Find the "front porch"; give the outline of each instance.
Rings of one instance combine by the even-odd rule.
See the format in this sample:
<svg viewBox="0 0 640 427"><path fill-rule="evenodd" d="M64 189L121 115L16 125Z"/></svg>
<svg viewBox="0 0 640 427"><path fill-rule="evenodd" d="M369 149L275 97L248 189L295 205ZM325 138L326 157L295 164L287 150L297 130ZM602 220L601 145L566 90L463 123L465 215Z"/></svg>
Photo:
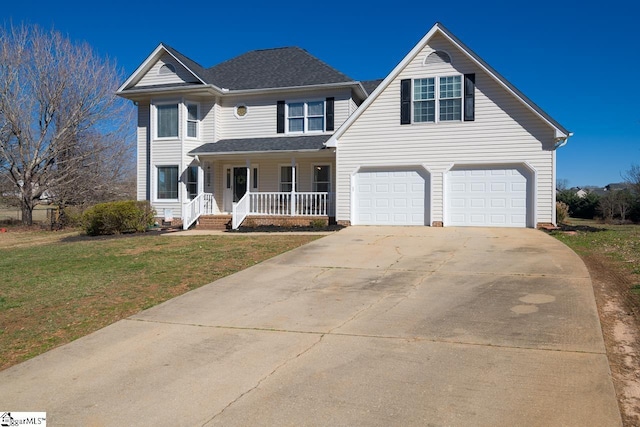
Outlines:
<svg viewBox="0 0 640 427"><path fill-rule="evenodd" d="M188 229L202 217L207 217L205 221L216 224L216 228L220 228L220 221L224 224L230 220L232 229L236 229L247 220L256 225L274 225L293 226L308 225L313 221L324 221L328 222L330 217L335 217L335 197L333 193L325 192L251 192L247 191L238 202L233 202L230 215L218 211L216 201L212 193L201 193L186 205L183 214L183 229Z"/></svg>

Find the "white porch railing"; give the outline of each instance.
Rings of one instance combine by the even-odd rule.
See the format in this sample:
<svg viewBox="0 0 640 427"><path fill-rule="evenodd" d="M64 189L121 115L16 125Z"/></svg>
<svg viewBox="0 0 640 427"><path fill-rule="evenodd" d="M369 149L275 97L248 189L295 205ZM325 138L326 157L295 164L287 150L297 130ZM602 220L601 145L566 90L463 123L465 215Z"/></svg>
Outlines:
<svg viewBox="0 0 640 427"><path fill-rule="evenodd" d="M202 215L209 215L215 213L215 199L213 194L209 193L201 193L189 202L189 203L184 206L183 223L183 229L186 230Z"/></svg>
<svg viewBox="0 0 640 427"><path fill-rule="evenodd" d="M232 212L232 229L237 229L247 216L250 212L250 193L246 193L237 203L233 203Z"/></svg>
<svg viewBox="0 0 640 427"><path fill-rule="evenodd" d="M332 193L322 192L262 192L260 193L249 193L250 197L250 214L255 215L278 215L301 216L333 216L333 212Z"/></svg>
<svg viewBox="0 0 640 427"><path fill-rule="evenodd" d="M232 214L232 228L237 229L248 215L297 216L335 216L333 193L321 192L262 192L258 193L246 193L237 203L233 203ZM213 194L207 193L202 193L184 206L183 223L183 230L188 229L201 215L212 215L217 213L215 210L216 202Z"/></svg>

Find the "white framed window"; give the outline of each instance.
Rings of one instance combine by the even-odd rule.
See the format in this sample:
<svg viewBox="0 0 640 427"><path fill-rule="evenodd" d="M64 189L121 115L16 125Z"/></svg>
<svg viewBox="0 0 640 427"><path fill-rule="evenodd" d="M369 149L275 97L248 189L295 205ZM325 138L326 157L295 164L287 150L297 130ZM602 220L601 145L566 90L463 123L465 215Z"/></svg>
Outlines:
<svg viewBox="0 0 640 427"><path fill-rule="evenodd" d="M280 180L279 191L282 192L291 192L293 187L293 170L292 166L280 166L280 177L279 182Z"/></svg>
<svg viewBox="0 0 640 427"><path fill-rule="evenodd" d="M157 166L156 170L157 180L157 200L178 200L178 175L179 167L176 165L169 165L167 166Z"/></svg>
<svg viewBox="0 0 640 427"><path fill-rule="evenodd" d="M293 168L290 163L289 165L281 165L279 168L279 192L291 192L293 187ZM299 185L299 175L298 173L299 169L296 165L296 175L295 179L296 191L298 191Z"/></svg>
<svg viewBox="0 0 640 427"><path fill-rule="evenodd" d="M449 76L413 79L413 122L417 123L422 122L462 121L462 75L455 75Z"/></svg>
<svg viewBox="0 0 640 427"><path fill-rule="evenodd" d="M458 121L462 119L462 76L458 75L454 76L439 77L439 121Z"/></svg>
<svg viewBox="0 0 640 427"><path fill-rule="evenodd" d="M157 138L177 138L179 134L179 102L173 102L171 103L163 103L155 105L156 113L156 134Z"/></svg>
<svg viewBox="0 0 640 427"><path fill-rule="evenodd" d="M435 78L414 79L413 100L414 122L435 122Z"/></svg>
<svg viewBox="0 0 640 427"><path fill-rule="evenodd" d="M198 166L190 166L187 168L186 179L187 194L189 200L193 200L198 194Z"/></svg>
<svg viewBox="0 0 640 427"><path fill-rule="evenodd" d="M199 134L199 104L195 103L188 102L186 103L187 115L187 138L198 138Z"/></svg>
<svg viewBox="0 0 640 427"><path fill-rule="evenodd" d="M313 166L313 179L312 188L314 192L331 192L331 169L330 165L322 165L318 164Z"/></svg>
<svg viewBox="0 0 640 427"><path fill-rule="evenodd" d="M288 133L294 133L321 132L325 131L325 101L318 101L292 102L287 104L287 115Z"/></svg>

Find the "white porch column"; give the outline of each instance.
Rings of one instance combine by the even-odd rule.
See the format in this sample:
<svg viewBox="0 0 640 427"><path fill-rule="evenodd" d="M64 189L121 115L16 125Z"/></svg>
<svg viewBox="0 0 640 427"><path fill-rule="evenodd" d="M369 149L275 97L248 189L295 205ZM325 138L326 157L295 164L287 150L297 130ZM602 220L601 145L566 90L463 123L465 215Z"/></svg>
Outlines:
<svg viewBox="0 0 640 427"><path fill-rule="evenodd" d="M247 187L246 192L249 193L250 191L251 185L251 164L250 159L247 159L246 162L247 175L246 184Z"/></svg>
<svg viewBox="0 0 640 427"><path fill-rule="evenodd" d="M296 209L296 195L295 197L296 189L296 160L294 156L292 159L292 181L291 202L291 210L290 215L295 215Z"/></svg>

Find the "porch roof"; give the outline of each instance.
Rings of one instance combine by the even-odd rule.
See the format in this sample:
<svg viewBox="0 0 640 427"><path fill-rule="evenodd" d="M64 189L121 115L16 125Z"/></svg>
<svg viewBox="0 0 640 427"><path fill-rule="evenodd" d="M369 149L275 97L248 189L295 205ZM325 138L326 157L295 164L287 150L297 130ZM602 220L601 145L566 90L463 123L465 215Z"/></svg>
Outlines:
<svg viewBox="0 0 640 427"><path fill-rule="evenodd" d="M226 139L211 143L204 144L188 153L191 157L197 155L218 154L261 153L266 152L276 152L317 151L325 149L324 143L329 139L331 135L314 135L310 136L278 137L256 138Z"/></svg>

